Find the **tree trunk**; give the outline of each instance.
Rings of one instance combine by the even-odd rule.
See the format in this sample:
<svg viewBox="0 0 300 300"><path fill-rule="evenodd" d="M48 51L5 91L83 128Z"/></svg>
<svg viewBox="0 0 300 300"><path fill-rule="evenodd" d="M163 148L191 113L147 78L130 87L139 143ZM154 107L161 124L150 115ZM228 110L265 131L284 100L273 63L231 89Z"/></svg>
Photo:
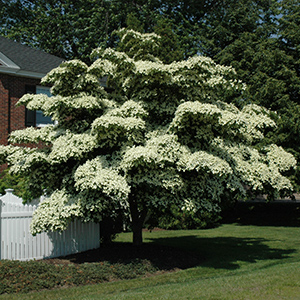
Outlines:
<svg viewBox="0 0 300 300"><path fill-rule="evenodd" d="M142 235L142 231L144 223L147 213L147 209L143 209L142 211L139 211L137 204L135 200L136 199L130 199L129 204L130 202L130 208L132 224L133 238L133 244L134 246L138 246L142 245L143 240Z"/></svg>
<svg viewBox="0 0 300 300"><path fill-rule="evenodd" d="M142 231L143 226L138 226L137 225L137 224L132 224L133 238L133 244L134 246L138 246L142 245L143 242ZM139 224L138 224L138 225L141 225Z"/></svg>

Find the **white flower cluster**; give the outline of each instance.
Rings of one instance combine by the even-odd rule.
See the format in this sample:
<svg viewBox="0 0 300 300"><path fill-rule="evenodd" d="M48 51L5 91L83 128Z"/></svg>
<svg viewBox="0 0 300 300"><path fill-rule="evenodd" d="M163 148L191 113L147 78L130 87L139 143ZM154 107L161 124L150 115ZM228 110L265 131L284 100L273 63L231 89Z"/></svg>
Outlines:
<svg viewBox="0 0 300 300"><path fill-rule="evenodd" d="M96 119L95 120L92 125L92 133L96 135L99 141L104 145L113 146L119 143L121 137L124 136L126 137L128 141L140 142L143 137L143 133L145 129L145 121L139 118L129 117L126 118L114 116L108 116L104 115Z"/></svg>
<svg viewBox="0 0 300 300"><path fill-rule="evenodd" d="M196 86L201 87L205 86L211 89L215 88L217 86L228 89L245 89L245 86L240 81L232 79L227 79L228 75L232 76L235 74L235 70L231 67L219 65L209 58L201 56L194 56L185 61L178 62L174 62L168 65L157 62L143 61L139 61L135 62L135 74L138 74L141 78L145 78L143 83L147 84L147 80L156 79L156 81L165 82L171 85L178 85L182 87L186 86L195 88Z"/></svg>
<svg viewBox="0 0 300 300"><path fill-rule="evenodd" d="M142 34L133 30L129 30L124 28L118 31L118 32L121 37L120 43L124 51L126 48L126 53L131 57L132 57L136 60L140 59L149 60L159 60L153 56L154 51L159 48L159 41L161 38L160 36L154 33L150 33Z"/></svg>
<svg viewBox="0 0 300 300"><path fill-rule="evenodd" d="M240 178L241 182L249 186L252 190L263 191L268 184L276 191L280 192L293 189L292 185L289 179L283 176L280 172L282 170L288 170L295 167L296 162L292 155L283 150L282 148L277 151L279 147L275 146L271 146L271 151L266 154L261 153L256 149L241 144L237 145L231 144L227 144L220 139L215 139L212 144L218 153L226 153L222 155L224 156L232 167L234 173L237 178ZM276 158L270 159L270 155L272 156L276 151Z"/></svg>
<svg viewBox="0 0 300 300"><path fill-rule="evenodd" d="M81 206L77 199L76 195L72 195L68 194L65 190L57 190L48 198L39 204L38 208L34 211L31 224L30 225L30 230L33 235L37 235L35 234L47 231L45 232L61 231L65 230L72 219L82 217L81 210Z"/></svg>
<svg viewBox="0 0 300 300"><path fill-rule="evenodd" d="M14 153L20 150L20 147L10 145L4 146L5 145L0 145L0 163L1 165L7 162L8 157Z"/></svg>
<svg viewBox="0 0 300 300"><path fill-rule="evenodd" d="M197 151L199 152L190 153L182 157L178 163L178 169L183 171L187 171L196 170L197 172L202 171L208 172L214 175L218 175L219 176L231 174L233 173L232 169L226 160L214 155L208 153L204 151Z"/></svg>
<svg viewBox="0 0 300 300"><path fill-rule="evenodd" d="M182 211L192 212L196 213L197 210L193 201L185 199L184 200L184 204L181 208Z"/></svg>
<svg viewBox="0 0 300 300"><path fill-rule="evenodd" d="M58 136L64 133L64 130L60 129L56 129L53 125L48 125L39 129L33 127L29 127L25 129L13 131L10 135L9 140L10 143L37 143L41 141L47 144L49 144L53 142Z"/></svg>
<svg viewBox="0 0 300 300"><path fill-rule="evenodd" d="M76 59L72 60L63 62L60 66L52 70L42 79L41 83L56 83L57 76L59 76L59 77L63 74L71 79L73 75L78 76L78 74L81 74L86 71L88 67L85 63L80 60Z"/></svg>
<svg viewBox="0 0 300 300"><path fill-rule="evenodd" d="M108 197L117 199L119 201L126 201L127 198L130 191L130 188L123 176L119 175L117 171L107 166L107 162L105 162L103 158L99 157L88 161L84 164L78 167L74 175L75 182L75 186L78 191L91 189L100 191Z"/></svg>
<svg viewBox="0 0 300 300"><path fill-rule="evenodd" d="M26 94L20 98L17 104L18 105L26 105L27 109L32 110L41 110L43 109L43 105L49 101L49 97L47 95L43 94L36 94L38 95L30 94Z"/></svg>
<svg viewBox="0 0 300 300"><path fill-rule="evenodd" d="M153 137L149 140L147 142L145 146L133 146L126 151L121 162L120 167L125 173L127 179L130 183L136 186L147 183L145 184L152 186L161 187L173 193L182 187L183 183L181 178L176 169L176 162L185 150L185 148L178 143L175 136L166 134L157 137ZM158 201L157 197L153 197L152 200L156 203Z"/></svg>
<svg viewBox="0 0 300 300"><path fill-rule="evenodd" d="M58 96L52 97L48 100L47 105L43 106L43 110L46 111L52 112L54 111L58 111L62 108L70 110L75 109L85 109L89 111L91 110L98 109L103 109L107 107L107 104L112 104L109 100L86 94L88 93L79 93L79 94L72 96L68 97L64 97Z"/></svg>
<svg viewBox="0 0 300 300"><path fill-rule="evenodd" d="M95 95L104 93L103 88L99 83L99 79L93 72L89 72L88 67L85 63L78 60L71 60L62 63L59 67L52 70L42 79L42 83L52 85L51 91L52 95L59 95L65 97L78 94L78 93L85 92Z"/></svg>
<svg viewBox="0 0 300 300"><path fill-rule="evenodd" d="M95 75L99 78L102 78L114 72L116 66L108 60L104 59L97 59L87 70L88 73L91 74Z"/></svg>
<svg viewBox="0 0 300 300"><path fill-rule="evenodd" d="M10 170L11 173L20 174L25 173L30 173L31 169L37 167L42 163L46 162L47 160L47 156L45 153L39 152L37 148L32 148L34 149L19 147L18 146L17 151L15 151L8 156L6 160L11 167Z"/></svg>
<svg viewBox="0 0 300 300"><path fill-rule="evenodd" d="M137 39L142 41L146 41L148 40L153 41L155 42L156 40L161 38L160 36L154 33L149 33L143 34L139 32L132 30L130 30L123 28L119 30L119 32L122 36L121 42L124 42L127 38L128 40Z"/></svg>
<svg viewBox="0 0 300 300"><path fill-rule="evenodd" d="M198 101L192 102L189 101L182 104L178 106L175 116L171 124L171 129L172 127L177 128L181 128L185 126L186 126L186 121L187 123L190 119L191 115L195 115L199 116L199 119L205 119L206 122L211 123L211 122L216 123L222 114L223 111L220 109L215 105L207 103L202 103Z"/></svg>
<svg viewBox="0 0 300 300"><path fill-rule="evenodd" d="M192 102L188 101L178 106L175 116L170 126L171 129L180 130L188 129L185 127L189 126L192 119L197 120L196 126L198 127L198 130L205 130L205 126L209 129L213 126L215 131L221 134L224 129L233 136L238 136L243 137L244 141L252 143L253 141L260 140L264 137L262 130L268 127L272 127L276 126L275 122L266 114L258 113L253 110L253 106L246 106L243 110L239 110L231 104L231 105L226 104L219 101L215 104L206 103L202 103L198 101Z"/></svg>
<svg viewBox="0 0 300 300"><path fill-rule="evenodd" d="M109 111L108 114L110 116L117 116L127 118L125 117L143 118L147 116L148 114L146 110L144 109L142 105L132 100L129 100L123 103L119 108L115 108Z"/></svg>
<svg viewBox="0 0 300 300"><path fill-rule="evenodd" d="M276 168L281 172L287 171L291 169L292 168L296 168L297 162L294 156L291 154L285 151L282 147L278 147L277 145L273 144L268 146L264 149L267 151L266 158L266 163L268 163L271 169L272 168Z"/></svg>
<svg viewBox="0 0 300 300"><path fill-rule="evenodd" d="M71 158L74 159L81 159L86 154L93 151L98 146L95 137L89 133L75 134L67 130L66 133L60 136L54 141L50 152L48 158L49 163L54 164L65 162Z"/></svg>
<svg viewBox="0 0 300 300"><path fill-rule="evenodd" d="M123 159L121 163L121 167L124 171L129 170L137 166L154 165L158 166L162 168L169 164L174 164L179 158L181 154L185 151L185 147L181 146L177 140L177 136L165 134L160 136L151 138L147 142L145 146L137 146L132 147L124 154Z"/></svg>

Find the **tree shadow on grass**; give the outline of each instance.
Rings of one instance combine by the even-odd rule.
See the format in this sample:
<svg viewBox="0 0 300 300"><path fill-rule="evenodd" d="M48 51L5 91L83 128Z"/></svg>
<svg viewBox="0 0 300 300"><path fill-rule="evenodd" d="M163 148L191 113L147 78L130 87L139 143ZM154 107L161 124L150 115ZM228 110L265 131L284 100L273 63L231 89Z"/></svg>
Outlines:
<svg viewBox="0 0 300 300"><path fill-rule="evenodd" d="M190 235L192 236L168 238L160 238L150 239L150 243L145 243L139 247L135 247L129 243L114 242L107 245L103 245L98 249L88 251L60 258L49 260L50 263L71 263L75 264L108 262L112 264L127 264L141 262L150 264L158 270L169 271L179 269L184 269L201 266L233 270L239 268L241 262L255 263L260 260L273 260L275 261L287 258L296 251L293 249L286 250L275 248L271 248L265 244L266 239L256 238L246 238L224 237L204 238Z"/></svg>
<svg viewBox="0 0 300 300"><path fill-rule="evenodd" d="M260 238L246 238L224 237L219 237L207 238L192 236L186 236L184 237L166 238L154 239L155 242L165 245L181 247L188 249L193 253L197 253L199 257L202 257L201 265L208 267L219 268L233 270L239 268L241 262L255 263L255 262L263 260L273 260L275 261L287 258L297 250L293 249L284 249L272 248L266 245L267 240Z"/></svg>

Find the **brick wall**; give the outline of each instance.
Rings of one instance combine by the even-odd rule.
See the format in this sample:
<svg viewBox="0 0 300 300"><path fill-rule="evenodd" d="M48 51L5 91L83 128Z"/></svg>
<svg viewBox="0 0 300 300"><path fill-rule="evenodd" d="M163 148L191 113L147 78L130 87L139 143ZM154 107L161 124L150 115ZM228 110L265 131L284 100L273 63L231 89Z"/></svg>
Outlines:
<svg viewBox="0 0 300 300"><path fill-rule="evenodd" d="M25 107L23 106L16 107L17 102L25 93L25 85L38 85L41 80L22 77L18 77L4 74L0 74L0 144L7 144L7 139L10 132L19 129L25 128Z"/></svg>
<svg viewBox="0 0 300 300"><path fill-rule="evenodd" d="M41 80L22 77L18 77L5 74L0 74L0 144L4 145L8 145L8 139L9 133L15 130L21 129L25 128L25 107L23 106L16 107L17 102L25 93L25 89L26 85L39 85L40 81ZM6 165L0 165L0 172L6 168Z"/></svg>

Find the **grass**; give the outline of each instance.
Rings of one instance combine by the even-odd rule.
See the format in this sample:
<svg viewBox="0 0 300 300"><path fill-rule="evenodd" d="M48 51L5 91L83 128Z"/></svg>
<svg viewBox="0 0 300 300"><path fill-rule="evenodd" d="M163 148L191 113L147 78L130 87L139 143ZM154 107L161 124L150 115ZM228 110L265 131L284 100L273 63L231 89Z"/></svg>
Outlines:
<svg viewBox="0 0 300 300"><path fill-rule="evenodd" d="M226 224L217 228L204 230L160 231L144 233L144 243L153 243L180 248L193 251L206 259L195 267L173 273L162 274L157 276L112 282L65 289L59 289L22 294L2 295L0 299L121 299L300 299L300 228L296 227L272 226L261 226L230 224ZM125 243L131 240L131 234L124 233L119 235L116 242Z"/></svg>

